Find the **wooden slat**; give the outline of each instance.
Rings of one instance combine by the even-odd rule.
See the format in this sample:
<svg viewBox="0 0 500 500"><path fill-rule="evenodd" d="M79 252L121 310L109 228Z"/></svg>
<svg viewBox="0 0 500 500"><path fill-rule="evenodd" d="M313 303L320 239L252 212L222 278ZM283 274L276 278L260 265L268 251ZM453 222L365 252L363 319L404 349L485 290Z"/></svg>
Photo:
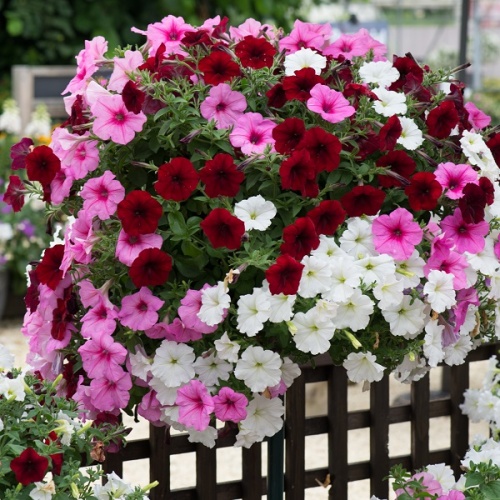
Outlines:
<svg viewBox="0 0 500 500"><path fill-rule="evenodd" d="M470 363L451 367L450 399L451 403L450 432L450 443L451 461L449 464L457 475L461 473L460 465L460 461L467 451L469 442L469 422L468 417L462 414L459 406L463 401L463 393L469 386L469 375Z"/></svg>
<svg viewBox="0 0 500 500"><path fill-rule="evenodd" d="M263 482L261 469L262 467L262 445L259 443L255 443L251 448L243 448L242 453L242 492L244 500L256 500L261 499L263 492Z"/></svg>
<svg viewBox="0 0 500 500"><path fill-rule="evenodd" d="M285 396L286 411L285 416L285 441L286 445L285 462L285 488L286 500L302 500L305 486L305 438L306 434L305 425L306 418L305 391L305 380L303 374L294 381Z"/></svg>
<svg viewBox="0 0 500 500"><path fill-rule="evenodd" d="M331 369L330 378L328 382L328 416L329 420L328 449L328 459L332 485L329 491L330 496L338 500L347 499L348 487L348 440L347 419L348 413L347 394L347 376L346 371L343 367L335 366Z"/></svg>
<svg viewBox="0 0 500 500"><path fill-rule="evenodd" d="M165 427L157 427L150 425L149 436L151 453L150 466L150 482L157 480L160 484L151 490L149 495L151 500L163 500L169 498L170 488L170 474L169 429Z"/></svg>
<svg viewBox="0 0 500 500"><path fill-rule="evenodd" d="M383 479L387 476L389 469L389 377L384 377L381 381L371 384L370 391L370 414L371 418L370 435L370 466L371 470L370 479L370 484L371 494L381 498L388 498L389 488L388 482Z"/></svg>
<svg viewBox="0 0 500 500"><path fill-rule="evenodd" d="M429 407L430 392L429 379L429 373L417 382L413 382L411 389L411 405L412 409L411 428L411 441L412 469L420 468L428 464L429 454L429 420L430 416Z"/></svg>
<svg viewBox="0 0 500 500"><path fill-rule="evenodd" d="M217 459L216 448L209 448L200 443L196 447L196 484L197 500L212 500L217 498L217 488L216 465Z"/></svg>

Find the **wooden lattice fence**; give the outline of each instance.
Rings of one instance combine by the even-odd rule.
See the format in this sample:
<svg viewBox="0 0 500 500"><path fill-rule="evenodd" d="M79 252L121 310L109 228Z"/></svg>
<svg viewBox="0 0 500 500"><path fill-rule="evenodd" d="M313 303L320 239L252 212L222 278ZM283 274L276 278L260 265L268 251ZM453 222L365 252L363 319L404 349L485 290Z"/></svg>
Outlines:
<svg viewBox="0 0 500 500"><path fill-rule="evenodd" d="M267 442L267 476L262 475L263 444L255 444L249 449L241 448L242 458L241 480L217 482L217 449L233 446L235 433L230 433L218 439L217 447L212 449L189 442L186 435L170 435L166 429L151 427L149 439L130 441L124 450L118 454L108 456L104 469L123 475L123 461L149 458L150 480L160 480L160 485L151 491L150 500L183 500L192 499L215 500L243 499L248 500L261 499L263 495L272 500L282 499L297 500L304 498L305 489L318 487L318 481L330 481L329 496L338 500L348 499L348 486L350 482L369 479L371 494L388 499L389 485L385 479L391 466L400 463L408 469L415 469L430 463L446 462L459 475L461 458L467 450L469 441L469 422L459 409L465 389L469 387L470 369L475 362L488 359L497 354L499 344L482 346L470 353L466 363L449 368L444 394L431 398L429 375L411 385L409 401L390 406L389 377L370 386L370 408L364 410L348 411L348 382L344 368L334 366L325 358L319 358L315 368L305 367L286 395L286 416L284 431ZM194 452L196 456L195 486L186 488L171 489L170 465L172 456ZM390 426L402 422L411 422L411 453L390 457L388 444ZM328 407L325 415L306 417L306 384L326 381ZM369 459L352 463L348 459L348 432L356 429L369 429ZM324 435L328 459L323 468L306 469L306 436ZM430 451L429 432L431 418L448 417L450 421L450 448Z"/></svg>

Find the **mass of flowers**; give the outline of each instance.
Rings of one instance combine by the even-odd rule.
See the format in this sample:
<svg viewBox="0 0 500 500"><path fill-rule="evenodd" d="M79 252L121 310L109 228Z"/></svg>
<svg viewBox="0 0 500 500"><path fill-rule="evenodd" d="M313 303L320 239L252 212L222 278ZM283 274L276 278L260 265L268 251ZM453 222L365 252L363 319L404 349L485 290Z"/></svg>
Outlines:
<svg viewBox="0 0 500 500"><path fill-rule="evenodd" d="M454 72L420 65L410 54L388 57L385 47L365 31L333 37L331 26L296 21L290 34L251 19L236 27L216 16L197 28L171 15L142 29L132 28L146 40L143 46L117 48L110 56L107 42L101 35L87 42L76 58L77 72L64 91L68 120L53 132L50 145L33 147L22 141L11 150L14 171L4 199L20 211L27 193L38 192L51 214L64 213L70 218L65 230L32 269L23 331L30 343L29 361L48 381L63 373L68 395L94 414L135 410L155 425L170 425L188 432L190 440L214 446L218 431L236 429L236 446L248 446L276 433L283 425L283 395L300 372L299 365L325 352L345 367L352 382L375 382L393 370L401 381L412 381L439 363L460 364L475 345L499 336L500 192L499 188L500 134L481 110L464 100L464 85L454 78Z"/></svg>
<svg viewBox="0 0 500 500"><path fill-rule="evenodd" d="M118 424L118 419L105 414L97 415L95 420L81 420L82 411L76 402L57 395L57 388L63 377L59 376L53 381L40 381L31 371L14 368L14 358L4 346L0 344L0 497L4 500L50 500L75 498L85 500L108 500L115 497L124 500L147 500L146 492L156 485L151 484L143 488L130 486L113 473L108 474L106 484L102 485L97 481L104 475L99 463L104 461L106 454L120 449L129 430Z"/></svg>

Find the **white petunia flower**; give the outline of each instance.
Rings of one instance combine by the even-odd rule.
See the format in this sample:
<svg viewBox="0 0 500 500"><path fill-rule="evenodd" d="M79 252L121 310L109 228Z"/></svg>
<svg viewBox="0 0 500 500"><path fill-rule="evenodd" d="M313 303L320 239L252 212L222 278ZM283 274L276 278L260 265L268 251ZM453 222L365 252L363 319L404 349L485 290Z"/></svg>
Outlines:
<svg viewBox="0 0 500 500"><path fill-rule="evenodd" d="M405 295L401 303L397 305L390 306L381 311L385 319L389 323L391 334L398 336L402 336L407 339L411 339L416 337L421 332L425 325L426 315L424 311L425 305L422 301L416 298L412 301L411 296Z"/></svg>
<svg viewBox="0 0 500 500"><path fill-rule="evenodd" d="M337 314L333 321L334 325L339 329L348 328L353 331L357 331L361 330L367 326L370 320L370 316L374 310L374 302L367 296L362 294L361 290L355 289L353 293L346 302L339 303Z"/></svg>
<svg viewBox="0 0 500 500"><path fill-rule="evenodd" d="M289 358L285 357L282 364L281 369L281 380L287 388L290 387L295 379L300 376L301 372L299 365L295 363Z"/></svg>
<svg viewBox="0 0 500 500"><path fill-rule="evenodd" d="M459 406L463 414L467 416L471 422L478 423L483 419L480 408L480 401L483 395L483 391L479 389L472 389L468 388L464 393L464 402L461 404Z"/></svg>
<svg viewBox="0 0 500 500"><path fill-rule="evenodd" d="M240 349L240 345L235 342L230 340L227 332L224 332L220 339L216 340L214 344L219 358L223 359L229 362L234 363L238 361L238 353Z"/></svg>
<svg viewBox="0 0 500 500"><path fill-rule="evenodd" d="M237 324L239 332L247 334L250 338L254 336L263 329L265 322L269 320L270 312L270 305L266 291L261 288L254 288L252 294L243 295L238 299L237 306Z"/></svg>
<svg viewBox="0 0 500 500"><path fill-rule="evenodd" d="M0 344L0 373L6 371L10 371L14 366L15 359L12 353L10 353L8 349L2 344Z"/></svg>
<svg viewBox="0 0 500 500"><path fill-rule="evenodd" d="M50 482L34 482L34 488L30 491L29 496L32 500L51 500L53 496L56 492L55 484L53 480L48 481Z"/></svg>
<svg viewBox="0 0 500 500"><path fill-rule="evenodd" d="M331 273L329 289L325 291L322 295L324 299L336 302L345 302L351 297L355 290L361 284L362 269L350 256L339 258L336 263L331 265Z"/></svg>
<svg viewBox="0 0 500 500"><path fill-rule="evenodd" d="M406 98L405 94L393 91L390 91L384 88L376 88L371 91L377 96L379 100L373 102L373 109L379 114L386 117L391 117L394 115L404 115L407 111Z"/></svg>
<svg viewBox="0 0 500 500"><path fill-rule="evenodd" d="M403 283L404 288L416 288L420 284L420 280L424 275L424 271L425 261L420 256L417 250L415 250L410 257L410 258L404 261L396 261L396 272Z"/></svg>
<svg viewBox="0 0 500 500"><path fill-rule="evenodd" d="M375 287L373 290L374 297L379 301L378 305L380 309L386 309L388 306L400 304L403 298L403 292L404 288L403 281L399 279L393 274L389 274L382 279Z"/></svg>
<svg viewBox="0 0 500 500"><path fill-rule="evenodd" d="M339 257L347 255L345 251L340 248L333 237L329 237L325 235L320 235L320 242L319 246L315 249L311 251L310 255L315 257L319 257L326 261L334 264Z"/></svg>
<svg viewBox="0 0 500 500"><path fill-rule="evenodd" d="M454 473L450 466L449 466L444 463L437 464L433 464L426 467L427 472L431 473L434 477L441 485L445 494L455 486L455 480Z"/></svg>
<svg viewBox="0 0 500 500"><path fill-rule="evenodd" d="M400 76L399 72L390 61L374 61L372 62L364 62L359 69L359 76L363 82L368 84L373 83L381 87L386 87L397 81Z"/></svg>
<svg viewBox="0 0 500 500"><path fill-rule="evenodd" d="M269 291L268 298L270 308L269 313L269 321L275 323L279 323L290 320L293 315L293 307L296 300L296 295L272 294Z"/></svg>
<svg viewBox="0 0 500 500"><path fill-rule="evenodd" d="M269 350L265 350L259 346L249 346L242 354L241 358L237 363L234 371L234 375L248 386L252 392L262 392L268 387L273 387L279 383L281 378L281 369L282 361L278 354Z"/></svg>
<svg viewBox="0 0 500 500"><path fill-rule="evenodd" d="M151 374L151 367L153 360L147 356L144 350L141 345L136 345L135 349L135 353L129 353L129 358L131 370L132 375L136 377L145 382L147 382Z"/></svg>
<svg viewBox="0 0 500 500"><path fill-rule="evenodd" d="M390 275L394 275L396 268L394 259L389 254L384 254L375 256L368 255L356 262L358 266L363 268L362 280L365 285L371 285L376 282L377 283L383 280Z"/></svg>
<svg viewBox="0 0 500 500"><path fill-rule="evenodd" d="M23 376L18 376L18 377L11 379L4 377L0 380L0 395L7 399L14 398L15 401L24 401L26 395L25 390L25 384Z"/></svg>
<svg viewBox="0 0 500 500"><path fill-rule="evenodd" d="M346 230L343 233L339 240L341 249L350 255L357 259L363 258L367 255L376 255L373 243L372 227L371 223L367 220L358 217L349 219Z"/></svg>
<svg viewBox="0 0 500 500"><path fill-rule="evenodd" d="M442 343L442 333L444 329L444 325L439 325L437 320L430 320L425 327L426 334L424 338L424 342L423 350L424 354L428 360L429 367L436 367L444 358L444 353Z"/></svg>
<svg viewBox="0 0 500 500"><path fill-rule="evenodd" d="M152 374L159 379L168 387L176 387L191 380L195 374L193 364L195 360L195 356L193 348L183 343L179 343L172 341L164 340L156 350L151 369Z"/></svg>
<svg viewBox="0 0 500 500"><path fill-rule="evenodd" d="M366 381L369 382L379 381L383 378L385 367L376 362L376 356L369 352L350 353L344 361L343 366L347 371L348 378L353 382L357 383Z"/></svg>
<svg viewBox="0 0 500 500"><path fill-rule="evenodd" d="M188 433L188 441L192 443L201 443L205 446L209 448L213 448L216 443L216 438L218 437L218 433L217 429L211 426L209 426L202 431L198 431L192 428L187 428L186 430Z"/></svg>
<svg viewBox="0 0 500 500"><path fill-rule="evenodd" d="M331 287L331 275L332 273L330 264L319 257L313 256L305 256L301 262L304 265L298 291L299 295L305 298L311 298L323 292L326 292Z"/></svg>
<svg viewBox="0 0 500 500"><path fill-rule="evenodd" d="M208 387L216 385L219 380L228 380L231 372L233 371L233 365L222 359L217 356L212 352L211 354L199 356L194 363L194 369L200 380Z"/></svg>
<svg viewBox="0 0 500 500"><path fill-rule="evenodd" d="M182 386L167 387L163 381L159 378L153 376L148 383L151 388L156 392L156 397L162 405L169 406L174 405L177 397L177 390Z"/></svg>
<svg viewBox="0 0 500 500"><path fill-rule="evenodd" d="M111 498L119 499L117 498L125 498L125 495L133 493L133 489L129 484L124 482L116 473L112 472L106 475L107 481L105 485L94 484L94 494L98 500L108 500Z"/></svg>
<svg viewBox="0 0 500 500"><path fill-rule="evenodd" d="M75 431L75 427L74 423L69 416L60 410L57 416L58 418L55 420L58 425L54 430L59 437L62 444L66 446L70 446L71 442L71 437Z"/></svg>
<svg viewBox="0 0 500 500"><path fill-rule="evenodd" d="M201 307L197 315L199 319L209 326L213 326L221 323L224 318L226 312L230 305L231 301L230 297L227 291L226 285L221 281L215 286L203 289L201 295Z"/></svg>
<svg viewBox="0 0 500 500"><path fill-rule="evenodd" d="M456 296L453 283L454 277L452 274L437 270L432 270L427 277L427 281L424 286L423 291L427 296L427 300L434 311L441 313L456 304Z"/></svg>
<svg viewBox="0 0 500 500"><path fill-rule="evenodd" d="M330 319L319 316L313 308L306 313L300 312L295 315L293 319L288 323L290 332L293 334L293 339L298 349L306 353L310 353L314 355L320 354L326 352L330 347L330 341L334 334L335 329L334 325Z"/></svg>
<svg viewBox="0 0 500 500"><path fill-rule="evenodd" d="M295 76L295 71L307 68L311 68L315 70L316 75L320 75L322 69L326 67L327 62L327 58L319 54L315 51L309 48L302 47L301 49L293 53L286 55L284 62L285 72L285 76Z"/></svg>
<svg viewBox="0 0 500 500"><path fill-rule="evenodd" d="M401 383L410 383L418 381L424 377L430 369L426 364L425 358L414 355L411 360L407 353L403 359L403 360L395 369L393 373L396 380Z"/></svg>
<svg viewBox="0 0 500 500"><path fill-rule="evenodd" d="M397 143L402 145L405 148L409 150L415 150L422 144L424 140L422 132L415 123L413 119L405 117L399 117L399 120L402 127L402 132L400 136L397 141Z"/></svg>
<svg viewBox="0 0 500 500"><path fill-rule="evenodd" d="M489 234L485 239L485 245L482 251L475 254L464 252L468 262L474 270L478 271L487 276L495 274L498 271L500 264L494 252L494 241Z"/></svg>
<svg viewBox="0 0 500 500"><path fill-rule="evenodd" d="M234 211L234 215L244 223L246 231L254 230L263 231L267 229L270 225L277 212L275 205L270 201L266 201L260 194L241 201L235 204Z"/></svg>
<svg viewBox="0 0 500 500"><path fill-rule="evenodd" d="M20 110L15 100L11 98L9 98L4 101L3 106L3 111L0 117L0 131L3 131L8 134L18 135L21 134L22 123L21 119Z"/></svg>
<svg viewBox="0 0 500 500"><path fill-rule="evenodd" d="M472 342L469 336L460 336L456 343L449 345L444 348L445 356L444 360L446 364L450 366L463 364L467 355L472 349Z"/></svg>

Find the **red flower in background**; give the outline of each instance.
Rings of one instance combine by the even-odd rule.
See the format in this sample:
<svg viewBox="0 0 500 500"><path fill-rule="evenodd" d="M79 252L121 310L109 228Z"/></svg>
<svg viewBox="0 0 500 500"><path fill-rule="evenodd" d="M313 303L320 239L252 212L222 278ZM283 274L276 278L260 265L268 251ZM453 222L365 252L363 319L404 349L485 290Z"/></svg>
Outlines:
<svg viewBox="0 0 500 500"><path fill-rule="evenodd" d="M127 110L136 114L137 114L141 111L146 97L145 93L140 90L135 82L129 80L125 85L122 91L122 98L124 103Z"/></svg>
<svg viewBox="0 0 500 500"><path fill-rule="evenodd" d="M215 50L209 55L200 60L198 67L203 74L205 82L210 85L217 85L217 84L229 81L235 77L240 76L240 67L231 57L228 53L220 50Z"/></svg>
<svg viewBox="0 0 500 500"><path fill-rule="evenodd" d="M45 145L41 145L34 148L26 157L26 168L28 179L32 181L38 181L43 185L49 185L61 168L61 163L58 157L53 152L51 148Z"/></svg>
<svg viewBox="0 0 500 500"><path fill-rule="evenodd" d="M457 110L453 101L445 101L429 112L426 121L428 129L428 133L435 138L442 139L448 138L452 130L459 122L459 116Z"/></svg>
<svg viewBox="0 0 500 500"><path fill-rule="evenodd" d="M235 48L235 54L240 60L243 67L249 67L254 69L258 69L266 67L270 68L273 64L274 58L277 52L275 48L264 38L259 38L249 35L237 44Z"/></svg>
<svg viewBox="0 0 500 500"><path fill-rule="evenodd" d="M291 154L297 147L300 142L303 138L306 131L304 121L298 118L293 117L287 118L281 123L272 129L272 135L275 140L275 148L280 154L287 155Z"/></svg>
<svg viewBox="0 0 500 500"><path fill-rule="evenodd" d="M319 246L320 241L313 222L311 218L307 217L301 217L296 219L294 223L288 226L283 229L283 242L280 247L281 254L287 254L299 261L306 255Z"/></svg>
<svg viewBox="0 0 500 500"><path fill-rule="evenodd" d="M214 198L220 196L227 196L232 197L236 196L245 177L243 173L237 167L232 156L224 153L218 153L212 160L208 160L203 168L200 170L199 175L201 179L205 184L205 192L209 197Z"/></svg>
<svg viewBox="0 0 500 500"><path fill-rule="evenodd" d="M409 183L409 179L415 170L416 165L415 161L404 151L396 150L388 153L377 160L376 165L380 167L387 167L387 175L382 174L378 175L378 181L380 186L388 188L399 186Z"/></svg>
<svg viewBox="0 0 500 500"><path fill-rule="evenodd" d="M307 130L302 141L297 148L307 150L314 165L317 173L324 171L330 172L336 169L340 163L340 154L342 147L339 139L334 135L328 132L321 127L317 126Z"/></svg>
<svg viewBox="0 0 500 500"><path fill-rule="evenodd" d="M486 142L487 147L490 149L494 159L497 165L500 165L500 133L498 133L494 135Z"/></svg>
<svg viewBox="0 0 500 500"><path fill-rule="evenodd" d="M171 161L160 166L157 173L158 179L154 184L155 191L166 200L183 201L189 198L196 187L198 183L199 177L198 173L191 162L187 159L182 157L172 158Z"/></svg>
<svg viewBox="0 0 500 500"><path fill-rule="evenodd" d="M124 231L131 236L136 236L140 234L148 234L152 233L157 229L159 220L163 212L161 204L157 201L147 192L140 190L134 190L127 194L123 200L117 205L117 217L121 220Z"/></svg>
<svg viewBox="0 0 500 500"><path fill-rule="evenodd" d="M308 181L314 181L316 175L315 166L311 159L307 150L303 149L292 152L294 153L291 156L281 164L279 171L281 179L282 188L301 192L302 196L306 196L307 187Z"/></svg>
<svg viewBox="0 0 500 500"><path fill-rule="evenodd" d="M19 457L13 459L10 464L10 468L14 473L17 481L24 486L26 486L32 483L42 481L47 471L49 463L48 458L39 455L34 448L28 447L21 453Z"/></svg>
<svg viewBox="0 0 500 500"><path fill-rule="evenodd" d="M271 89L266 92L266 96L268 99L268 107L281 108L286 104L287 100L283 85L282 83L276 83Z"/></svg>
<svg viewBox="0 0 500 500"><path fill-rule="evenodd" d="M393 56L393 65L398 71L400 75L398 79L390 85L389 90L394 91L401 90L411 77L420 84L422 83L424 74L423 70L410 53L404 57Z"/></svg>
<svg viewBox="0 0 500 500"><path fill-rule="evenodd" d="M442 186L436 179L435 175L430 172L418 172L411 179L410 185L405 188L405 193L408 197L408 200L411 208L416 211L421 210L433 210L437 205L438 200L442 193Z"/></svg>
<svg viewBox="0 0 500 500"><path fill-rule="evenodd" d="M485 208L487 204L486 194L480 186L472 183L467 183L462 192L463 196L459 200L458 208L460 208L462 215L464 221L469 224L478 223L484 220L485 212Z"/></svg>
<svg viewBox="0 0 500 500"><path fill-rule="evenodd" d="M337 229L344 221L346 217L346 213L339 201L335 200L323 200L318 206L311 210L306 214L313 222L317 234L333 235Z"/></svg>
<svg viewBox="0 0 500 500"><path fill-rule="evenodd" d="M245 227L243 221L232 215L228 210L221 208L215 208L210 213L200 224L200 226L214 248L226 247L231 250L237 250L241 245L241 241L242 237L245 232Z"/></svg>
<svg viewBox="0 0 500 500"><path fill-rule="evenodd" d="M45 284L54 291L63 278L63 272L60 268L64 254L64 245L59 244L45 250L42 260L36 267L35 273L40 283Z"/></svg>
<svg viewBox="0 0 500 500"><path fill-rule="evenodd" d="M129 270L129 275L137 289L143 286L153 286L160 285L167 281L170 272L172 268L172 259L168 254L157 248L149 248L141 251L137 257L133 262Z"/></svg>
<svg viewBox="0 0 500 500"><path fill-rule="evenodd" d="M340 201L347 213L349 217L355 217L363 215L376 215L382 206L386 195L383 191L367 184L362 186L355 186L352 190L341 197Z"/></svg>
<svg viewBox="0 0 500 500"><path fill-rule="evenodd" d="M20 177L13 175L15 176L9 176L9 184L4 194L3 198L3 202L11 206L14 212L19 212L24 205L26 191L25 186Z"/></svg>
<svg viewBox="0 0 500 500"><path fill-rule="evenodd" d="M287 101L295 99L304 102L311 98L310 91L315 85L319 83L324 84L325 82L320 76L315 73L314 69L310 68L304 68L295 72L295 76L286 76L283 80L283 87Z"/></svg>
<svg viewBox="0 0 500 500"><path fill-rule="evenodd" d="M297 293L304 265L299 262L289 255L285 254L278 257L275 263L268 268L265 273L266 279L269 284L269 289L272 294L278 294L282 293L286 295L293 295Z"/></svg>
<svg viewBox="0 0 500 500"><path fill-rule="evenodd" d="M11 166L12 170L16 170L25 168L26 164L26 157L31 151L34 144L32 139L28 138L22 138L21 141L13 145L10 150L10 157L12 160Z"/></svg>
<svg viewBox="0 0 500 500"><path fill-rule="evenodd" d="M380 150L387 150L391 151L395 148L397 141L401 135L402 131L402 127L397 115L392 115L380 130L379 134L380 146Z"/></svg>

